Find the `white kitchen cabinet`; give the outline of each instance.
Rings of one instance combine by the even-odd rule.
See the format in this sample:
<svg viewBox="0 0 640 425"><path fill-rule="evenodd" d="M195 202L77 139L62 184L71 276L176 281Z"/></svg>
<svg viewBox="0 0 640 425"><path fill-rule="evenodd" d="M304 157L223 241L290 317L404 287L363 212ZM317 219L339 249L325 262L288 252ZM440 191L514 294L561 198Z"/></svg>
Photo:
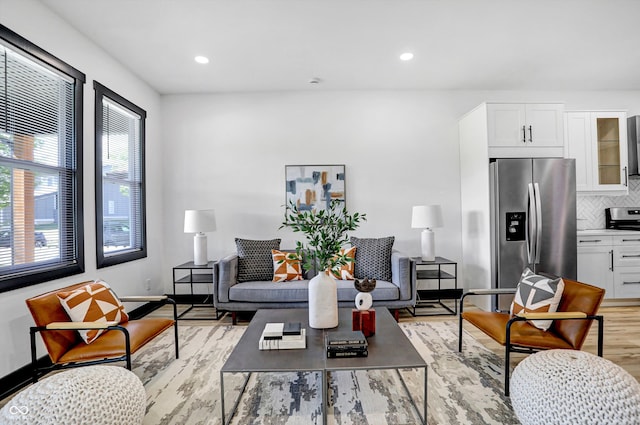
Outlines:
<svg viewBox="0 0 640 425"><path fill-rule="evenodd" d="M623 236L614 236L614 291L616 298L640 298L640 235L627 235Z"/></svg>
<svg viewBox="0 0 640 425"><path fill-rule="evenodd" d="M541 104L535 103L487 103L487 123L489 156L498 158L513 157L562 157L564 153L564 140L563 119L564 105L557 103Z"/></svg>
<svg viewBox="0 0 640 425"><path fill-rule="evenodd" d="M566 157L576 159L576 186L578 192L586 192L616 195L628 195L628 160L627 145L626 112L620 111L570 111L565 114L566 144Z"/></svg>
<svg viewBox="0 0 640 425"><path fill-rule="evenodd" d="M640 232L634 232L626 234L614 234L610 231L603 231L603 234L578 235L577 259L578 269L577 277L579 281L606 289L605 299L619 299L640 298Z"/></svg>
<svg viewBox="0 0 640 425"><path fill-rule="evenodd" d="M614 298L615 291L614 288L613 239L609 236L589 236L583 237L579 236L577 239L577 280L583 282L605 289L605 298Z"/></svg>
<svg viewBox="0 0 640 425"><path fill-rule="evenodd" d="M614 276L615 286L614 291L616 295L616 298L640 298L640 267L626 267L617 269Z"/></svg>

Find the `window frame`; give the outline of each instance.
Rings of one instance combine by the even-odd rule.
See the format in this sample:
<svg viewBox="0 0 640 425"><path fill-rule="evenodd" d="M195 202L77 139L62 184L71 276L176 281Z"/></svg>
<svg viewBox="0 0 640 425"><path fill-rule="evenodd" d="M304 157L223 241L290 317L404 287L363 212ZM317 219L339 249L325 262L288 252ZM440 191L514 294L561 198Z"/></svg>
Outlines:
<svg viewBox="0 0 640 425"><path fill-rule="evenodd" d="M6 27L0 23L0 39L12 48L35 62L40 62L73 79L73 110L74 122L72 128L74 145L72 149L75 163L74 177L70 186L64 189L74 191L72 196L73 204L73 232L75 236L74 251L75 262L68 264L60 264L45 268L25 271L25 267L17 267L12 269L7 273L0 274L0 293L26 287L33 285L85 272L84 243L83 181L83 101L84 85L86 78L85 74Z"/></svg>
<svg viewBox="0 0 640 425"><path fill-rule="evenodd" d="M102 268L137 260L147 257L146 206L146 173L145 156L146 134L146 111L100 83L94 80L95 101L94 105L95 121L95 197L96 247L97 268ZM118 251L113 253L105 254L103 233L104 219L104 202L102 170L103 166L102 155L103 151L102 140L104 130L103 115L103 98L106 98L122 107L140 116L139 124L140 186L140 205L138 205L141 220L140 224L141 247Z"/></svg>

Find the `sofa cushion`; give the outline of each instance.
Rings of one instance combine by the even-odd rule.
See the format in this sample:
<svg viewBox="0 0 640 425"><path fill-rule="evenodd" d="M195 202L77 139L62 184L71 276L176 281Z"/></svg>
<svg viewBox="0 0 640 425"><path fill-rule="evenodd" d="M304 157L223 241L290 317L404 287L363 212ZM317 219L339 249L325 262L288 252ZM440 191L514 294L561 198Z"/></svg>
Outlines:
<svg viewBox="0 0 640 425"><path fill-rule="evenodd" d="M564 281L560 278L553 279L533 273L529 268L525 268L519 281L514 299L511 306L511 314L517 314L521 312L556 312L561 299L564 288ZM540 329L546 331L552 324L553 320L531 320L531 324Z"/></svg>
<svg viewBox="0 0 640 425"><path fill-rule="evenodd" d="M279 250L281 239L263 240L252 240L236 238L235 240L237 248L238 262L238 271L237 282L256 281L271 281L273 277L273 266L271 250Z"/></svg>
<svg viewBox="0 0 640 425"><path fill-rule="evenodd" d="M270 303L305 302L308 300L308 280L302 280L300 281L293 281L284 285L274 282L255 281L239 283L232 286L229 290L229 302ZM384 281L377 281L376 288L372 293L374 301L394 301L399 299L399 288L392 283ZM354 282L349 280L337 280L338 301L348 301L355 302L355 298L358 292L354 286Z"/></svg>
<svg viewBox="0 0 640 425"><path fill-rule="evenodd" d="M391 260L392 249L395 237L391 236L382 238L364 238L350 237L351 245L356 247L355 264L355 278L359 279L368 278L372 278L377 280L392 281Z"/></svg>
<svg viewBox="0 0 640 425"><path fill-rule="evenodd" d="M394 301L400 299L400 291L398 287L392 283L387 281L377 280L375 290L371 292L374 302L374 308L376 301ZM358 292L354 285L354 282L350 280L338 280L338 301L348 301L353 302L355 308L355 299Z"/></svg>
<svg viewBox="0 0 640 425"><path fill-rule="evenodd" d="M273 282L286 282L303 279L302 272L302 260L301 256L294 252L284 252L277 250L272 250L273 272Z"/></svg>
<svg viewBox="0 0 640 425"><path fill-rule="evenodd" d="M119 323L128 321L128 316L123 305L106 282L100 281L99 280L82 287L71 291L63 291L56 293L59 299L61 304L73 322L104 322L115 321ZM96 340L105 330L101 329L85 329L78 332L87 345Z"/></svg>
<svg viewBox="0 0 640 425"><path fill-rule="evenodd" d="M341 266L337 267L331 270L333 277L337 279L348 280L354 280L355 259L356 247L354 246L346 249L344 248L340 249L340 254L352 259L353 260Z"/></svg>

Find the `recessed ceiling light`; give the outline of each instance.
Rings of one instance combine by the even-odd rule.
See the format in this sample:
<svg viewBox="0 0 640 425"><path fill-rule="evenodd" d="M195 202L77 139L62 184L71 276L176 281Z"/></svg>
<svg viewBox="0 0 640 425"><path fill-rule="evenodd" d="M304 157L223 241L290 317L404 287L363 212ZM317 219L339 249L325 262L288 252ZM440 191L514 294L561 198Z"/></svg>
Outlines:
<svg viewBox="0 0 640 425"><path fill-rule="evenodd" d="M209 63L209 59L207 57L203 56L196 56L194 59L197 63L201 64L205 64Z"/></svg>
<svg viewBox="0 0 640 425"><path fill-rule="evenodd" d="M400 59L403 61L409 61L413 59L414 58L414 54L410 52L405 52L400 55Z"/></svg>

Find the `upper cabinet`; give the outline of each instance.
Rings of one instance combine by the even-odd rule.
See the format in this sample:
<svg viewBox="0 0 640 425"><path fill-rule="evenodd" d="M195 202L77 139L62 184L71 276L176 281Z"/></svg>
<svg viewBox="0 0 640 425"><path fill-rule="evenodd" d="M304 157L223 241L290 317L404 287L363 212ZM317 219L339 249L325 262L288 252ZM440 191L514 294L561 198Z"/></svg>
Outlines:
<svg viewBox="0 0 640 425"><path fill-rule="evenodd" d="M567 157L576 159L576 175L577 191L616 195L628 194L628 160L627 145L626 112L620 111L573 111L565 113L565 118Z"/></svg>
<svg viewBox="0 0 640 425"><path fill-rule="evenodd" d="M559 103L487 103L487 123L489 156L497 158L514 157L564 157L564 142L563 119L564 105Z"/></svg>

